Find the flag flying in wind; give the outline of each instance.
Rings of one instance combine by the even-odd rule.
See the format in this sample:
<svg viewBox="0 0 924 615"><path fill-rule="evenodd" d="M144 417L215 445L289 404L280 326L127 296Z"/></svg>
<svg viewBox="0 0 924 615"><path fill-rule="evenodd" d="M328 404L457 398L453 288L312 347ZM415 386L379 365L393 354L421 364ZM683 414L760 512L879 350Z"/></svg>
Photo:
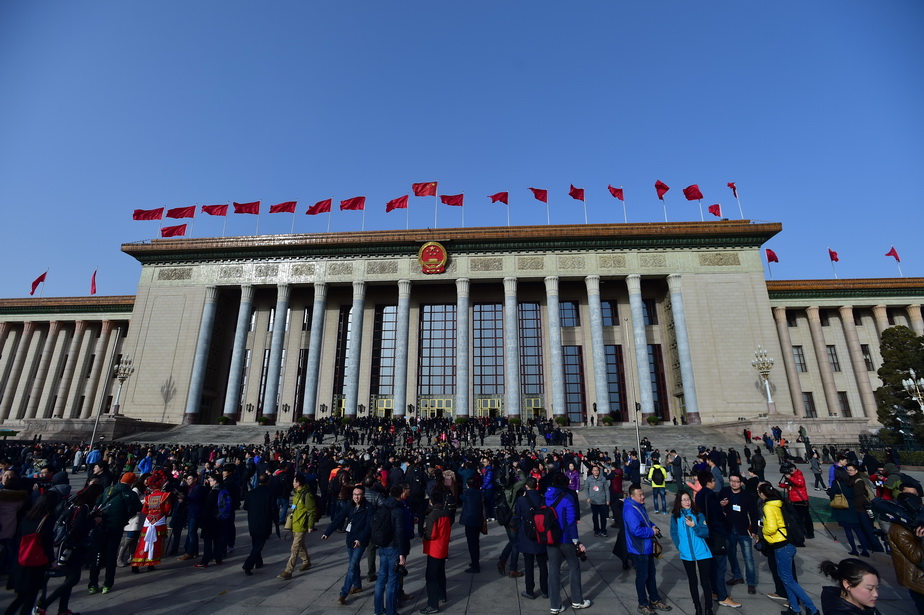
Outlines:
<svg viewBox="0 0 924 615"><path fill-rule="evenodd" d="M775 252L772 250L768 248L769 249L765 249L766 256L768 263L771 262L779 262L779 260Z"/></svg>
<svg viewBox="0 0 924 615"><path fill-rule="evenodd" d="M285 202L275 205L271 205L269 213L295 213L296 209L297 203L296 201L288 201L290 202Z"/></svg>
<svg viewBox="0 0 924 615"><path fill-rule="evenodd" d="M683 193L687 200L699 200L703 198L703 196L697 184L693 184L683 189Z"/></svg>
<svg viewBox="0 0 924 615"><path fill-rule="evenodd" d="M509 205L509 194L506 190L502 192L499 192L489 196L493 204L499 201L505 204Z"/></svg>
<svg viewBox="0 0 924 615"><path fill-rule="evenodd" d="M202 213L207 214L213 216L227 216L229 206L225 204L226 205L204 205L201 209Z"/></svg>
<svg viewBox="0 0 924 615"><path fill-rule="evenodd" d="M885 256L890 256L894 257L895 260L900 263L901 261L896 249L892 246L889 252L886 253Z"/></svg>
<svg viewBox="0 0 924 615"><path fill-rule="evenodd" d="M659 200L663 200L663 197L666 192L670 190L669 186L668 186L658 179L655 183L655 186Z"/></svg>
<svg viewBox="0 0 924 615"><path fill-rule="evenodd" d="M405 195L389 201L386 205L386 213L396 209L407 209L408 207L409 195Z"/></svg>
<svg viewBox="0 0 924 615"><path fill-rule="evenodd" d="M721 208L720 204L709 205L708 209L709 213L717 217L722 217Z"/></svg>
<svg viewBox="0 0 924 615"><path fill-rule="evenodd" d="M332 203L332 199L327 199L318 202L306 211L306 215L316 215L322 213L328 213L331 211Z"/></svg>
<svg viewBox="0 0 924 615"><path fill-rule="evenodd" d="M608 189L612 196L621 201L624 201L624 193L623 188L616 188L608 184Z"/></svg>
<svg viewBox="0 0 924 615"><path fill-rule="evenodd" d="M167 218L195 218L195 206L189 206L185 207L174 208L167 210L166 215Z"/></svg>
<svg viewBox="0 0 924 615"><path fill-rule="evenodd" d="M424 182L420 183L412 183L412 190L415 196L436 196L437 192L437 182Z"/></svg>
<svg viewBox="0 0 924 615"><path fill-rule="evenodd" d="M241 203L233 202L234 214L250 214L259 215L260 211L260 201L255 201L257 202Z"/></svg>
<svg viewBox="0 0 924 615"><path fill-rule="evenodd" d="M585 201L584 190L583 188L577 188L571 183L569 194L573 199L581 201Z"/></svg>
<svg viewBox="0 0 924 615"><path fill-rule="evenodd" d="M460 194L456 195L444 195L440 196L440 201L444 204L452 206L463 206L464 194Z"/></svg>
<svg viewBox="0 0 924 615"><path fill-rule="evenodd" d="M137 209L133 211L133 220L161 220L164 212L164 207L160 208L147 210Z"/></svg>
<svg viewBox="0 0 924 615"><path fill-rule="evenodd" d="M728 182L727 185L732 191L734 196L736 199L738 198L736 184L735 182Z"/></svg>
<svg viewBox="0 0 924 615"><path fill-rule="evenodd" d="M97 270L94 270L94 271L91 277L90 294L91 295L95 295L97 291L97 286L96 282Z"/></svg>
<svg viewBox="0 0 924 615"><path fill-rule="evenodd" d="M35 279L32 283L31 287L30 296L33 295L39 284L45 282L47 275L47 271L46 271Z"/></svg>
<svg viewBox="0 0 924 615"><path fill-rule="evenodd" d="M340 206L340 210L364 210L364 208L366 197L362 196L363 197L355 197L341 201Z"/></svg>
<svg viewBox="0 0 924 615"><path fill-rule="evenodd" d="M180 225L163 227L161 230L161 236L165 238L170 237L185 236L187 224Z"/></svg>
<svg viewBox="0 0 924 615"><path fill-rule="evenodd" d="M533 194L536 199L544 203L548 203L548 190L546 189L528 188Z"/></svg>
<svg viewBox="0 0 924 615"><path fill-rule="evenodd" d="M838 253L828 248L829 257L832 262L839 262L839 260Z"/></svg>

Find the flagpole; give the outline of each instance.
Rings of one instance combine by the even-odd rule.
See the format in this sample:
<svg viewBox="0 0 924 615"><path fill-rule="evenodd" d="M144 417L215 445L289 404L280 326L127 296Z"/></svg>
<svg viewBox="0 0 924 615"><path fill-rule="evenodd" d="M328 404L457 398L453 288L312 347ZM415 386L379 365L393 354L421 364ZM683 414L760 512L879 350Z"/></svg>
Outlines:
<svg viewBox="0 0 924 615"><path fill-rule="evenodd" d="M770 279L773 279L771 262L768 259L767 263L768 271Z"/></svg>
<svg viewBox="0 0 924 615"><path fill-rule="evenodd" d="M365 200L366 194L364 194L364 199L362 212L361 231L364 232L364 227L365 207Z"/></svg>
<svg viewBox="0 0 924 615"><path fill-rule="evenodd" d="M546 193L547 199L546 197L547 218L547 225L550 225L550 208L548 195L550 190L546 189Z"/></svg>
<svg viewBox="0 0 924 615"><path fill-rule="evenodd" d="M295 222L296 219L297 205L296 206L293 210L293 216L291 229L290 234L294 234L294 230Z"/></svg>
<svg viewBox="0 0 924 615"><path fill-rule="evenodd" d="M835 262L831 257L831 251L829 246L827 246L828 251L829 255L829 259L831 263L832 269L834 276L835 279L839 279L837 274L836 271Z"/></svg>
<svg viewBox="0 0 924 615"><path fill-rule="evenodd" d="M406 230L409 230L409 198L408 200L408 204L406 208Z"/></svg>
<svg viewBox="0 0 924 615"><path fill-rule="evenodd" d="M507 225L509 228L510 224L510 207L509 203L505 203L506 208L507 212ZM509 200L509 193L508 195L508 202Z"/></svg>
<svg viewBox="0 0 924 615"><path fill-rule="evenodd" d="M257 221L256 226L256 230L255 235L259 236L259 231L260 211L260 206L258 205ZM262 204L262 197L258 202Z"/></svg>
<svg viewBox="0 0 924 615"><path fill-rule="evenodd" d="M625 203L624 190L623 192L623 200L622 198L624 213L624 222L628 224L627 214L626 201ZM623 190L623 186L621 184L620 189Z"/></svg>
<svg viewBox="0 0 924 615"><path fill-rule="evenodd" d="M464 192L462 193L463 197L463 205L461 206L462 212L461 211L462 217L461 215L462 223L462 228L465 228L464 211Z"/></svg>
<svg viewBox="0 0 924 615"><path fill-rule="evenodd" d="M698 202L699 212L701 216L701 222L704 222L704 217L701 203L701 199L698 199Z"/></svg>
<svg viewBox="0 0 924 615"><path fill-rule="evenodd" d="M741 206L740 199L737 194L737 188L735 191L735 196L739 209L739 213L741 217L741 219L744 219L743 211Z"/></svg>
<svg viewBox="0 0 924 615"><path fill-rule="evenodd" d="M328 220L327 231L329 234L330 230L330 226L332 214L332 211L333 197L331 197L331 206L329 209L328 214Z"/></svg>
<svg viewBox="0 0 924 615"><path fill-rule="evenodd" d="M898 272L899 270L900 277L904 277L902 271L900 264L900 262L897 262Z"/></svg>
<svg viewBox="0 0 924 615"><path fill-rule="evenodd" d="M434 196L435 198L434 223L434 228L438 228L438 207L439 201L438 190L438 181L436 182L437 186Z"/></svg>
<svg viewBox="0 0 924 615"><path fill-rule="evenodd" d="M584 210L585 224L586 226L588 223L588 219L586 205L586 201L582 200L583 210Z"/></svg>
<svg viewBox="0 0 924 615"><path fill-rule="evenodd" d="M192 225L192 229L190 231L190 236L194 230L195 221L196 217L196 212L197 212L199 208L199 204L197 201L196 206L194 211L194 215L192 219L193 221Z"/></svg>
<svg viewBox="0 0 924 615"><path fill-rule="evenodd" d="M662 200L663 209L664 209L665 222L668 222L668 219L666 207L666 199L662 196L661 200Z"/></svg>
<svg viewBox="0 0 924 615"><path fill-rule="evenodd" d="M226 209L226 211L224 217L222 233L222 239L225 235L226 225L228 217L228 213ZM227 203L228 208L230 208L230 202Z"/></svg>

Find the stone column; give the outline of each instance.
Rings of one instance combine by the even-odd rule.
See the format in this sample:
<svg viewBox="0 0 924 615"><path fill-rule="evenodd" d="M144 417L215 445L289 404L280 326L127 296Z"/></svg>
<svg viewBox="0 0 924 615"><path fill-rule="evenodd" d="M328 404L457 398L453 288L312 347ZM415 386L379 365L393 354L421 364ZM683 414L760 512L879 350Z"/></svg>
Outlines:
<svg viewBox="0 0 924 615"><path fill-rule="evenodd" d="M320 366L326 305L326 286L324 282L314 283L314 295L312 311L312 320L308 352L306 363L306 382L302 411L302 415L313 419L316 415Z"/></svg>
<svg viewBox="0 0 924 615"><path fill-rule="evenodd" d="M884 330L890 327L888 320L887 307L884 305L877 305L872 308L878 336L881 341L882 334Z"/></svg>
<svg viewBox="0 0 924 615"><path fill-rule="evenodd" d="M229 372L223 415L232 419L239 415L241 403L242 380L246 351L246 345L252 313L252 307L254 290L252 285L243 285L241 289L241 296L232 349L232 354Z"/></svg>
<svg viewBox="0 0 924 615"><path fill-rule="evenodd" d="M84 404L81 410L80 418L85 419L91 417L97 405L97 391L103 366L107 361L106 351L108 347L110 337L113 325L112 321L106 320L102 322L100 333L94 348L93 362L88 380L86 384Z"/></svg>
<svg viewBox="0 0 924 615"><path fill-rule="evenodd" d="M217 304L217 287L211 286L206 288L205 302L197 340L187 401L182 424L194 424L198 422L200 411L201 399L213 330Z"/></svg>
<svg viewBox="0 0 924 615"><path fill-rule="evenodd" d="M396 331L395 370L394 376L393 415L397 417L404 417L407 413L407 381L408 375L410 302L411 280L398 280L398 297ZM370 415L374 409L370 408Z"/></svg>
<svg viewBox="0 0 924 615"><path fill-rule="evenodd" d="M819 314L819 307L811 306L806 309L813 345L822 381L824 396L828 413L828 417L839 409L837 394L831 363L829 359Z"/></svg>
<svg viewBox="0 0 924 615"><path fill-rule="evenodd" d="M507 418L520 417L520 375L517 288L517 279L513 277L505 277L503 281L505 295L503 315L504 325L504 363L505 391L505 411Z"/></svg>
<svg viewBox="0 0 924 615"><path fill-rule="evenodd" d="M924 335L924 319L922 319L922 312L920 304L910 304L907 308L909 318L912 330L914 331L916 335L920 336ZM1 344L0 348L2 348Z"/></svg>
<svg viewBox="0 0 924 615"><path fill-rule="evenodd" d="M365 283L361 281L353 281L353 300L351 312L349 339L349 345L346 358L345 375L344 416L355 417L357 412L359 376L362 352L362 334L364 315L364 303Z"/></svg>
<svg viewBox="0 0 924 615"><path fill-rule="evenodd" d="M44 342L39 360L38 368L31 389L29 399L27 404L25 418L36 418L37 410L43 396L45 381L47 377L60 327L60 321L50 321L48 333Z"/></svg>
<svg viewBox="0 0 924 615"><path fill-rule="evenodd" d="M277 287L277 298L275 310L270 352L267 371L267 379L263 401L262 416L266 417L275 421L277 417L280 375L282 366L283 349L285 344L285 333L288 311L290 292L290 285L280 283Z"/></svg>
<svg viewBox="0 0 924 615"><path fill-rule="evenodd" d="M596 275L590 275L585 278L588 300L594 379L595 383L596 411L595 424L599 425L600 416L608 415L610 411L609 400L609 390L607 378L607 369L603 335L603 319L600 295L600 277Z"/></svg>
<svg viewBox="0 0 924 615"><path fill-rule="evenodd" d="M695 385L693 364L686 323L681 286L681 276L677 274L669 274L667 278L671 300L674 329L680 366L680 371L686 411L686 424L700 424L701 422Z"/></svg>
<svg viewBox="0 0 924 615"><path fill-rule="evenodd" d="M456 389L454 415L468 417L474 414L471 406L469 393L470 385L470 336L469 279L465 278L456 279L457 297L456 360Z"/></svg>
<svg viewBox="0 0 924 615"><path fill-rule="evenodd" d="M2 404L0 404L0 419L4 420L9 419L17 419L19 416L11 416L11 411L19 382L23 369L35 326L35 322L27 321L23 323L23 330L21 334L3 395Z"/></svg>
<svg viewBox="0 0 924 615"><path fill-rule="evenodd" d="M63 418L67 400L75 371L79 360L79 351L82 345L84 334L86 330L86 321L78 320L75 324L74 332L67 350L67 356L65 365L57 392L57 398L52 413L52 418Z"/></svg>
<svg viewBox="0 0 924 615"><path fill-rule="evenodd" d="M862 409L865 417L875 419L877 415L877 403L872 388L855 325L853 310L852 306L840 306L839 311L856 383L860 394Z"/></svg>
<svg viewBox="0 0 924 615"><path fill-rule="evenodd" d="M546 380L546 384L551 391L551 408L553 416L562 416L566 414L565 407L564 380L564 367L562 345L562 336L560 314L560 305L558 285L558 277L554 276L545 277L549 346L549 362L551 372Z"/></svg>
<svg viewBox="0 0 924 615"><path fill-rule="evenodd" d="M12 329L12 324L8 321L4 321L0 323L0 352L3 356L0 359L0 386L2 386L3 376L6 370L5 367L9 359L8 354L2 354L9 335L9 333Z"/></svg>
<svg viewBox="0 0 924 615"><path fill-rule="evenodd" d="M639 396L638 402L641 406L642 418L643 422L650 416L654 415L654 406L651 386L652 378L649 362L648 347L644 319L644 305L642 299L639 275L633 274L626 277L629 296L632 321L634 349Z"/></svg>
<svg viewBox="0 0 924 615"><path fill-rule="evenodd" d="M793 354L793 347L789 330L786 308L782 307L774 307L773 312L782 351L782 358L795 415L801 417L805 417L805 408L800 379Z"/></svg>

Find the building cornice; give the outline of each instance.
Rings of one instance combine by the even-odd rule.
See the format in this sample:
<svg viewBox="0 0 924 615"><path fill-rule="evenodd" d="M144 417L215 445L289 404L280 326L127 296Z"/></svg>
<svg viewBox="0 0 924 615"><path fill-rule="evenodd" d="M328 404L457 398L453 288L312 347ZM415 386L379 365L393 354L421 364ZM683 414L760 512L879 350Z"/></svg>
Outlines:
<svg viewBox="0 0 924 615"><path fill-rule="evenodd" d="M918 297L924 300L924 278L894 278L814 280L767 280L767 289L770 300L819 299L834 299L838 298L857 299L867 299L901 297Z"/></svg>
<svg viewBox="0 0 924 615"><path fill-rule="evenodd" d="M130 316L134 306L135 296L126 296L71 297L27 298L0 299L0 316L41 315L58 313L83 314L123 313Z"/></svg>

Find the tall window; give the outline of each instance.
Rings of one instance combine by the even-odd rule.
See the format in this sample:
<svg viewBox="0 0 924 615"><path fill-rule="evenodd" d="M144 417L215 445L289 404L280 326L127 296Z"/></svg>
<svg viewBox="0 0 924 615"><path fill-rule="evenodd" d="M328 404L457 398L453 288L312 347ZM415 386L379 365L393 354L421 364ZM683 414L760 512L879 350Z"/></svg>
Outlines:
<svg viewBox="0 0 924 615"><path fill-rule="evenodd" d="M270 308L269 317L267 321L267 326L266 331L271 332L273 331L275 316L275 307Z"/></svg>
<svg viewBox="0 0 924 615"><path fill-rule="evenodd" d="M806 418L817 418L817 413L813 396L812 392L803 392L803 402L805 407L806 413Z"/></svg>
<svg viewBox="0 0 924 615"><path fill-rule="evenodd" d="M854 309L853 314L854 322L855 326L863 326L863 315L862 310L858 309Z"/></svg>
<svg viewBox="0 0 924 615"><path fill-rule="evenodd" d="M575 423L584 422L584 410L586 406L584 382L584 373L581 346L562 346L564 367L564 383L566 414L571 422Z"/></svg>
<svg viewBox="0 0 924 615"><path fill-rule="evenodd" d="M823 308L819 310L819 315L820 321L822 326L830 326L830 315L828 309Z"/></svg>
<svg viewBox="0 0 924 615"><path fill-rule="evenodd" d="M391 305L377 305L375 309L373 328L372 361L370 390L373 395L394 395L394 385L396 354L397 322L397 306Z"/></svg>
<svg viewBox="0 0 924 615"><path fill-rule="evenodd" d="M335 359L332 391L336 400L345 393L345 383L346 359L348 352L352 305L341 305L339 313L337 332L337 341L335 353ZM338 408L336 401L330 411L335 414L335 407Z"/></svg>
<svg viewBox="0 0 924 615"><path fill-rule="evenodd" d="M573 327L580 326L580 318L579 314L578 303L574 301L563 301L559 303L560 315L560 325L563 327Z"/></svg>
<svg viewBox="0 0 924 615"><path fill-rule="evenodd" d="M625 372L622 349L621 345L605 345L607 373L608 399L611 413L615 414L617 421L628 421L628 416L626 395Z"/></svg>
<svg viewBox="0 0 924 615"><path fill-rule="evenodd" d="M265 349L264 351L261 371L258 402L260 407L258 409L261 413L265 405L264 397L266 388L270 353L271 349Z"/></svg>
<svg viewBox="0 0 924 615"><path fill-rule="evenodd" d="M838 391L837 394L840 407L841 416L849 418L852 417L849 401L846 392L842 391Z"/></svg>
<svg viewBox="0 0 924 615"><path fill-rule="evenodd" d="M619 326L618 303L614 300L606 300L601 302L602 310L603 326Z"/></svg>
<svg viewBox="0 0 924 615"><path fill-rule="evenodd" d="M649 369L651 374L651 387L653 400L654 414L667 421L668 417L668 402L661 346L660 344L648 344Z"/></svg>
<svg viewBox="0 0 924 615"><path fill-rule="evenodd" d="M867 344L861 344L861 351L863 358L867 371L875 371L875 369L869 345Z"/></svg>
<svg viewBox="0 0 924 615"><path fill-rule="evenodd" d="M293 414L293 420L302 415L302 410L304 403L306 380L308 349L299 349L296 380L295 395ZM314 400L310 401L313 405ZM312 410L309 407L309 412Z"/></svg>
<svg viewBox="0 0 924 615"><path fill-rule="evenodd" d="M473 390L475 395L502 395L504 391L504 364L503 349L504 345L503 324L503 306L499 303L491 304L474 304L473 309Z"/></svg>
<svg viewBox="0 0 924 615"><path fill-rule="evenodd" d="M798 345L793 345L792 350L795 364L797 372L808 372L807 366L804 353L803 347Z"/></svg>
<svg viewBox="0 0 924 615"><path fill-rule="evenodd" d="M657 301L652 298L643 298L643 304L644 324L647 326L653 326L658 324Z"/></svg>
<svg viewBox="0 0 924 615"><path fill-rule="evenodd" d="M420 306L420 327L418 357L418 391L420 395L451 395L455 393L456 321L456 304L431 304Z"/></svg>
<svg viewBox="0 0 924 615"><path fill-rule="evenodd" d="M829 345L826 347L829 360L833 371L836 372L840 372L841 369L835 345Z"/></svg>
<svg viewBox="0 0 924 615"><path fill-rule="evenodd" d="M521 303L518 307L519 340L520 376L521 395L531 396L542 395L544 390L542 347L541 312L539 303Z"/></svg>
<svg viewBox="0 0 924 615"><path fill-rule="evenodd" d="M303 310L302 318L302 322L301 331L309 331L311 327L312 309L313 308L307 307Z"/></svg>
<svg viewBox="0 0 924 615"><path fill-rule="evenodd" d="M787 327L794 328L798 326L798 321L794 310L788 309L787 308L786 313Z"/></svg>

